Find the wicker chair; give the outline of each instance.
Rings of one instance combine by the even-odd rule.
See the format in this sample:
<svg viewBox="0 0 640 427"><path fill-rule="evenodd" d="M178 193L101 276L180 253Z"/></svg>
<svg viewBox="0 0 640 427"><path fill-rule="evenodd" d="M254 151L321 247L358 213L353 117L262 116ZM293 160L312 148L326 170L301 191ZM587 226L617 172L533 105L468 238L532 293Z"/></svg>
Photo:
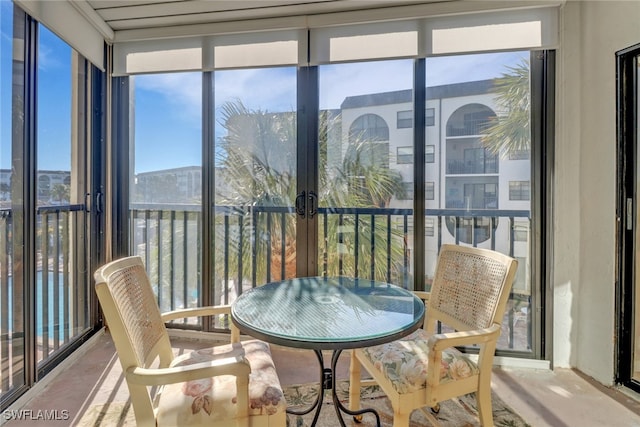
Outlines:
<svg viewBox="0 0 640 427"><path fill-rule="evenodd" d="M517 267L517 261L505 255L489 250L451 245L442 245L430 293L416 292L427 304L425 320L423 328L400 340L378 346L354 350L351 357L350 376L350 409L355 410L360 407L361 365L365 368L389 398L394 412L393 427L407 427L412 412L420 407L435 426L439 424L427 408L439 409L439 402L476 391L480 422L484 427L493 425L490 383L494 353L501 330L501 323ZM453 347L479 345L479 355L477 363ZM438 322L450 328L456 332L435 333Z"/></svg>
<svg viewBox="0 0 640 427"><path fill-rule="evenodd" d="M230 426L286 426L286 406L282 390L272 361L268 344L257 340L239 342L239 330L232 326L231 343L174 357L165 325L170 320L189 317L228 314L230 306L193 308L161 314L143 264L140 257L127 257L108 263L95 272L97 294L113 339L129 390L137 426L185 425Z"/></svg>

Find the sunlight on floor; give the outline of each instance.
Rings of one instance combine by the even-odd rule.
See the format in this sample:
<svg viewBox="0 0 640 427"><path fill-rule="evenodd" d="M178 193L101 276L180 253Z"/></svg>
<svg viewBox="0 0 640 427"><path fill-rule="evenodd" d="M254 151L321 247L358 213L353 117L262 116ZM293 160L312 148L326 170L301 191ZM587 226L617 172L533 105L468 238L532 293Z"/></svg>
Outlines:
<svg viewBox="0 0 640 427"><path fill-rule="evenodd" d="M551 391L563 397L569 398L573 396L573 394L565 389L561 387L552 385L548 387Z"/></svg>

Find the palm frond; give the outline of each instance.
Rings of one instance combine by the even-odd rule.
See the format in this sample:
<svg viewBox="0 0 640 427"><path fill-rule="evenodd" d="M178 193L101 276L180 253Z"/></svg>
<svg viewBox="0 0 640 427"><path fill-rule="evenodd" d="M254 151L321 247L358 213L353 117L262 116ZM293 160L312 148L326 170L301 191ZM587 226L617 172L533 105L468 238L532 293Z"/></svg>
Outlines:
<svg viewBox="0 0 640 427"><path fill-rule="evenodd" d="M512 152L530 150L531 139L530 114L530 91L529 62L524 59L519 65L507 68L507 72L494 81L494 89L496 93L496 102L498 106L498 115L485 130L482 140L483 145L492 153L506 157Z"/></svg>

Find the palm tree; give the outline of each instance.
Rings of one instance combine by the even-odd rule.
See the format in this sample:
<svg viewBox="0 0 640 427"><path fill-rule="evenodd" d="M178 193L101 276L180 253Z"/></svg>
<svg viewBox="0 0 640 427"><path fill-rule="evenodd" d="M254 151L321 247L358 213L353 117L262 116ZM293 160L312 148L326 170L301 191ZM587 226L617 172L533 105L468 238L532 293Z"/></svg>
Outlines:
<svg viewBox="0 0 640 427"><path fill-rule="evenodd" d="M62 184L55 184L51 190L51 195L53 199L58 201L60 203L64 201L68 201L69 200L70 188L68 185Z"/></svg>
<svg viewBox="0 0 640 427"><path fill-rule="evenodd" d="M517 66L507 67L507 71L494 81L494 89L497 94L496 101L499 107L497 115L485 131L482 140L483 145L493 154L507 156L511 153L516 152L529 151L531 142L530 115L530 69L528 60L522 60Z"/></svg>
<svg viewBox="0 0 640 427"><path fill-rule="evenodd" d="M267 111L249 109L239 100L222 105L220 123L227 131L227 135L219 139L217 148L216 205L229 206L233 208L231 212L216 216L216 247L224 248L230 254L227 260L222 257L216 257L215 266L218 277L224 277L227 273L230 278L251 277L251 266L255 262L257 280L264 282L269 277L274 280L281 279L283 253L285 260L285 277L295 276L295 213L284 214L285 208L293 205L296 197L295 154L296 129L294 113L271 113ZM279 216L274 212L278 211L287 219L283 222L275 220ZM262 211L271 208L273 212L256 212L255 207L260 207ZM270 250L271 256L255 256L255 254L267 254Z"/></svg>
<svg viewBox="0 0 640 427"><path fill-rule="evenodd" d="M219 140L217 152L217 187L216 204L238 207L238 215L216 216L216 247L231 244L231 254L242 253L241 257L228 257L226 266L221 260L215 260L218 275L239 268L240 261L247 272L254 262L259 280L276 280L281 278L280 272L284 266L285 279L296 275L296 215L292 212L284 214L285 221L274 220L280 216L274 215L268 229L265 225L269 219L267 213L255 214L252 207L290 209L296 199L296 116L293 112L277 113L249 109L239 101L223 104L220 124L227 129L227 135ZM320 168L318 198L325 207L355 207L378 208L387 206L393 195L400 195L404 192L401 176L384 165L371 163L373 143L357 139L334 168ZM337 274L338 257L344 256L337 253L339 229L349 229L355 232L340 236L340 243L351 254L358 252L361 265L357 266L363 277L371 265L371 256L375 259L375 278L382 279L386 277L387 256L379 247L387 247L387 228L376 226L377 221L369 218L356 220L353 215L343 217L340 224L337 214L327 221L327 230L322 230L327 237L320 249L325 251L329 267L328 274ZM330 131L340 126L340 116L323 112L319 122L319 145L320 163L326 166ZM390 244L394 258L404 256L403 236L393 230ZM342 257L343 274L354 274L356 268L354 256ZM231 229L227 223L230 219L236 228L243 227L252 231L242 234L243 238L226 231ZM375 239L378 251L372 249L371 239ZM271 270L267 278L267 268Z"/></svg>

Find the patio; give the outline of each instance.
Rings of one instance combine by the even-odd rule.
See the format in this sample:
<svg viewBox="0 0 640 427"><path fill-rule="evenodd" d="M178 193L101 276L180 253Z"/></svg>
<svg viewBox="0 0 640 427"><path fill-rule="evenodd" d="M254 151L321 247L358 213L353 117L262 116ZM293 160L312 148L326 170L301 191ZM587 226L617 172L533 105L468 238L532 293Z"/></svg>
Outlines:
<svg viewBox="0 0 640 427"><path fill-rule="evenodd" d="M630 426L640 426L640 404L635 396L628 395L616 389L605 387L574 370L564 369L553 370L525 368L505 368L495 367L492 388L500 398L533 427L567 427L571 426L596 427L607 425ZM24 404L21 409L36 415L37 411L55 411L62 417L67 410L68 418L57 421L48 421L46 425L57 426L78 425L91 409L126 402L128 393L114 347L108 332L101 332L50 376L46 385L41 385L33 390L18 403ZM307 368L317 363L312 352L272 346L273 357L283 386L317 381L317 370ZM19 409L14 405L3 413L3 421L7 427L26 427L43 425L42 420L11 420L12 414L20 414ZM198 341L192 338L174 337L174 349L178 353L205 345L207 341ZM348 358L346 352L341 358L338 374L339 379L347 378ZM103 420L93 423L95 427L113 425Z"/></svg>
<svg viewBox="0 0 640 427"><path fill-rule="evenodd" d="M522 259L522 268L505 316L497 361L492 380L494 391L532 426L640 425L640 381L635 314L635 260L636 209L625 218L616 202L637 202L621 193L616 93L616 54L638 44L640 2L551 0L500 2L457 0L317 0L249 2L147 0L134 7L133 2L0 0L3 11L3 62L7 97L2 104L12 135L3 139L0 175L0 381L1 425L43 425L42 420L12 420L47 409L63 417L56 425L77 424L92 406L126 401L128 393L93 291L92 271L109 259L130 254L142 255L156 286L162 311L198 304L229 303L244 289L285 277L328 274L376 277L414 289L427 288L436 253L443 242L484 245ZM512 150L504 157L489 156L480 145L487 109L497 110L497 93L482 88L494 78L476 74L475 66L450 67L472 74L463 82L431 81L436 61L514 53L518 49L530 61L533 150ZM386 141L368 154L386 153L385 170L378 177L393 178L396 171L405 179L378 199L355 167L345 183L350 192L336 192L332 186L358 132ZM271 139L283 142L282 148L257 157L248 147L261 140L232 145L234 116L224 116L225 96L269 94L280 85L287 86L283 109L264 105L246 109L243 124L264 125ZM442 31L537 23L538 41L511 46L464 43L436 48ZM272 347L283 385L315 381L313 354ZM191 91L197 131L173 121L179 115L152 97L152 88L172 101ZM362 78L328 80L332 70L346 71L357 64L375 84L397 80L398 87L375 86L360 94L342 89ZM274 175L234 175L233 159L257 166L272 160ZM65 119L56 121L71 135L56 140L44 125L58 110ZM164 124L180 136L165 135L169 146L143 132ZM59 75L45 67L50 45L65 64ZM71 166L46 165L48 147L71 159ZM180 337L225 327L184 323ZM273 186L239 201L232 198L266 181ZM399 35L416 43L377 43L378 37ZM194 151L194 160L181 164L173 150ZM175 343L177 352L202 344L182 338ZM378 65L383 62L402 67L409 79ZM148 159L139 148L159 157L151 168L139 161ZM242 86L244 72L256 72L251 85ZM341 108L322 105L333 95ZM344 206L331 199L354 195ZM374 41L348 47L359 38ZM633 240L622 245L624 229Z"/></svg>

